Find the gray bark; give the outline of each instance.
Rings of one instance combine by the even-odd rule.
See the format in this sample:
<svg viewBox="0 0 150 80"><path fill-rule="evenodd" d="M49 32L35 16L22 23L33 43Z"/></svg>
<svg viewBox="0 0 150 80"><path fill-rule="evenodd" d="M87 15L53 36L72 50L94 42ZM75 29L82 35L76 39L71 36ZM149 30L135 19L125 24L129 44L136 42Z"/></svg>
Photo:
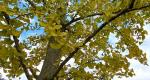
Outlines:
<svg viewBox="0 0 150 80"><path fill-rule="evenodd" d="M50 43L51 45L54 41L55 43L54 38L55 37L51 37L51 39L49 41L47 48L47 53L45 57L41 72L37 80L52 80L52 78L57 69L58 65L58 61L60 58L60 49L54 49L50 47Z"/></svg>

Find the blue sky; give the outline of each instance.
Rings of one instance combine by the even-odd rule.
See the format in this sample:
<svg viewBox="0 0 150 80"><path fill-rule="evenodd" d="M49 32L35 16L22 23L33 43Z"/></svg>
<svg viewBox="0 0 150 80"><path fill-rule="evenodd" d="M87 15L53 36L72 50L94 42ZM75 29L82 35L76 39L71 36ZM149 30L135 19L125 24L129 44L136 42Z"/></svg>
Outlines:
<svg viewBox="0 0 150 80"><path fill-rule="evenodd" d="M26 39L30 36L32 36L44 34L44 28L38 26L39 24L38 19L35 15L32 20L31 18L30 20L31 24L30 25L30 30L27 31L25 30L22 32L19 38L21 41ZM37 28L34 26L37 25ZM33 29L32 30L32 28L33 28ZM34 28L35 28L35 29L34 30Z"/></svg>
<svg viewBox="0 0 150 80"><path fill-rule="evenodd" d="M150 66L147 66L140 64L138 61L134 60L130 60L131 64L130 68L131 67L135 69L134 70L136 74L136 75L130 78L125 78L125 77L120 79L116 78L113 79L116 80L150 80ZM150 24L148 25L147 25L143 28L146 28L144 29L148 31L148 35L147 35L145 40L144 41L140 46L140 47L143 51L147 53L148 63L150 65Z"/></svg>

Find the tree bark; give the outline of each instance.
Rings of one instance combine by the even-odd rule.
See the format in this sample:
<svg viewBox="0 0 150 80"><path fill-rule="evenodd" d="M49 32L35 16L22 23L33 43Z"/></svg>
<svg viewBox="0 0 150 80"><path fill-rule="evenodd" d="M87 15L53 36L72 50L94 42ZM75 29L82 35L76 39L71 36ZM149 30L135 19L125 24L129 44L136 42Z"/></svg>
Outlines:
<svg viewBox="0 0 150 80"><path fill-rule="evenodd" d="M55 43L54 37L51 37L47 46L47 53L45 57L43 65L39 76L37 80L54 80L52 78L57 69L59 64L58 61L60 58L60 49L55 49L50 46L50 43L51 45L54 41Z"/></svg>

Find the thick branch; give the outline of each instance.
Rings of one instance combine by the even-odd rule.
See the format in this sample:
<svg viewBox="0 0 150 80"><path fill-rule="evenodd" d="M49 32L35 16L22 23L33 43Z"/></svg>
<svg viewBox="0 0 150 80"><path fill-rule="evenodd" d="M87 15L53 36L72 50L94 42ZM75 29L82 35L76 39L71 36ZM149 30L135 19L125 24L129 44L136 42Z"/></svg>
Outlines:
<svg viewBox="0 0 150 80"><path fill-rule="evenodd" d="M150 7L150 4L146 4L146 5L138 8L134 8L127 11L130 11L128 12L133 11L139 10Z"/></svg>
<svg viewBox="0 0 150 80"><path fill-rule="evenodd" d="M28 80L32 80L32 79L28 71L26 66L23 62L23 60L21 56L18 56L18 60L23 69ZM21 53L21 51L19 47L19 41L16 36L13 36L14 41L15 43L15 47L18 53ZM4 12L2 12L4 17L5 17L6 20L8 25L10 25L10 21L9 23L10 18L8 14L7 13L3 11Z"/></svg>
<svg viewBox="0 0 150 80"><path fill-rule="evenodd" d="M130 9L129 7L123 10L114 16L110 18L107 22L105 22L96 30L90 35L85 39L84 43L80 46L75 48L75 50L69 54L67 58L61 63L56 72L53 76L52 80L53 80L56 75L57 77L57 75L59 72L68 61L76 54L81 47L82 47L89 41L100 31L108 24L114 20L122 15L134 10L137 10L145 8L150 7L150 5L145 6L140 8L135 9L137 8L133 9ZM132 4L128 5L131 6L131 5ZM74 22L73 20L72 24ZM82 19L77 19L80 20ZM134 1L135 0L133 0L133 1ZM77 21L77 20L76 19L76 21Z"/></svg>

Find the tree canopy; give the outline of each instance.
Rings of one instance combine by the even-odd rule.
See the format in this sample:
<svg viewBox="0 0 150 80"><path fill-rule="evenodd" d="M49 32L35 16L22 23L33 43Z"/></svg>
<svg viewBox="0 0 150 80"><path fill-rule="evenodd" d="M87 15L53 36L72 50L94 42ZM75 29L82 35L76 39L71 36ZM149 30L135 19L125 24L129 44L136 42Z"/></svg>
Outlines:
<svg viewBox="0 0 150 80"><path fill-rule="evenodd" d="M143 41L147 32L143 27L150 22L150 0L0 0L0 62L0 66L9 78L15 77L19 77L24 72L28 80L34 80L32 79L41 80L71 80L69 79L78 80L111 80L114 76L123 77L131 77L135 74L132 68L129 68L130 64L129 60L134 59L138 60L142 64L147 65L147 61L146 54L138 47ZM31 36L24 40L20 39L22 33L24 32L38 30L36 31L40 31L41 29L45 31L41 34L35 34ZM37 68L42 61L42 69L40 70ZM66 62L72 59L72 63L70 64ZM37 18L35 21L35 17ZM112 39L112 35L114 36Z"/></svg>

